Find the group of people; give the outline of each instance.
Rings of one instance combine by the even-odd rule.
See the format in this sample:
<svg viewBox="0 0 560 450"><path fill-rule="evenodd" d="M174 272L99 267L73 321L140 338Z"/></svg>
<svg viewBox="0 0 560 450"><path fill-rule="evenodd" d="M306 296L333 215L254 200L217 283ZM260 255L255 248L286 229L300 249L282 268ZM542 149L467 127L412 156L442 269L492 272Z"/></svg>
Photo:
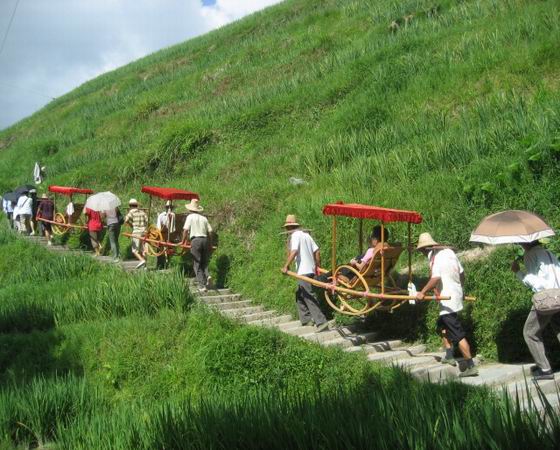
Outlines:
<svg viewBox="0 0 560 450"><path fill-rule="evenodd" d="M112 255L115 262L120 260L119 238L122 225L127 224L132 228L131 251L134 257L139 261L136 268L140 269L146 267L146 246L145 235L147 231L149 219L147 214L136 199L132 198L128 201L129 209L127 214L123 215L118 207L104 211L96 211L85 206L78 214L84 216L93 251L97 257L102 253L102 231L107 230ZM11 226L23 234L34 235L38 233L47 237L47 245L52 245L52 225L55 213L53 200L45 193L37 200L35 190L21 192L16 203L3 198L3 209L9 220ZM193 267L200 290L207 290L212 281L208 269L211 250L211 234L213 230L206 217L201 214L204 210L197 199L193 199L186 206L187 215L180 238L180 245L190 244L190 250L193 260ZM157 216L157 227L165 237L176 231L176 218L173 205L168 201L163 212ZM71 200L66 206L65 213L70 225L77 220L75 205Z"/></svg>
<svg viewBox="0 0 560 450"><path fill-rule="evenodd" d="M456 366L455 351L456 346L464 358L466 367L458 376L463 377L478 376L478 370L474 363L466 333L458 314L463 310L465 272L456 254L452 248L436 242L429 233L422 233L415 248L427 258L430 270L429 279L421 290L415 294L415 300L422 301L430 292L447 299L439 301L439 316L436 329L440 333L445 354L441 359L441 363ZM523 283L536 293L552 289L560 289L560 263L555 255L543 247L537 240L526 244L520 244L524 251L524 264L525 270L521 270L517 260L512 263L512 270ZM295 261L297 275L326 282L331 273L320 274L320 249L308 231L304 230L298 222L295 215L288 215L283 226L286 231L288 249L287 258L281 272L285 274L289 271L291 264ZM560 313L543 313L532 307L527 318L523 331L523 335L535 363L532 370L533 377L536 381L554 379L554 374L546 356L543 340L543 332L549 324L553 324L560 342ZM317 332L328 330L329 324L311 283L300 277L295 295L301 325L315 324ZM374 227L370 237L370 246L364 254L351 260L350 265L361 272L369 263L374 253L385 246L389 236L387 230L381 231L381 227ZM341 276L350 277L354 276L351 270Z"/></svg>

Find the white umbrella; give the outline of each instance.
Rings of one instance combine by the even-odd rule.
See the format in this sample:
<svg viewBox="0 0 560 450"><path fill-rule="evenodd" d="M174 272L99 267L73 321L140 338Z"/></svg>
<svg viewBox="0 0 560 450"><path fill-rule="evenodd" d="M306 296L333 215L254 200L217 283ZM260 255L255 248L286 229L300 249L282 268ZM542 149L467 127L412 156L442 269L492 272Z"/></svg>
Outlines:
<svg viewBox="0 0 560 450"><path fill-rule="evenodd" d="M493 245L523 243L530 243L548 237L555 235L554 230L540 217L530 212L517 210L508 210L488 216L482 220L478 226L471 235L470 241Z"/></svg>
<svg viewBox="0 0 560 450"><path fill-rule="evenodd" d="M88 198L86 202L85 207L95 211L107 211L112 210L116 208L121 205L121 201L114 193L108 192L101 192L93 195Z"/></svg>

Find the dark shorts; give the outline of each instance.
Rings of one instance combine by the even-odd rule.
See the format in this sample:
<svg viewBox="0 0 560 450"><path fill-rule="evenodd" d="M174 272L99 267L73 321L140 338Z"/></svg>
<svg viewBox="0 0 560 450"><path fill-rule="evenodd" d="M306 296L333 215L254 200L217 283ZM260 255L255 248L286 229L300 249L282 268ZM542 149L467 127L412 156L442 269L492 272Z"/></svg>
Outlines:
<svg viewBox="0 0 560 450"><path fill-rule="evenodd" d="M445 337L454 344L456 344L466 337L466 334L458 317L457 313L444 314L446 315L439 316L437 323L437 331L440 332L443 330L446 330Z"/></svg>

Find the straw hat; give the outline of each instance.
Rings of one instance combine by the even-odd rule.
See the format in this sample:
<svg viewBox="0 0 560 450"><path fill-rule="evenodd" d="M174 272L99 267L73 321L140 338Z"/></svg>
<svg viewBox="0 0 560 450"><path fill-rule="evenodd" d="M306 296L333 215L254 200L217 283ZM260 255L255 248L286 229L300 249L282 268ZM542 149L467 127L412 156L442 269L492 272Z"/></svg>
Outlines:
<svg viewBox="0 0 560 450"><path fill-rule="evenodd" d="M43 199L48 199L48 195L45 193L43 193L41 197Z"/></svg>
<svg viewBox="0 0 560 450"><path fill-rule="evenodd" d="M138 201L134 198L131 198L128 203L130 207L131 206L136 206L138 205Z"/></svg>
<svg viewBox="0 0 560 450"><path fill-rule="evenodd" d="M192 199L191 202L186 204L186 209L193 212L201 212L205 209L199 205L199 200L197 199Z"/></svg>
<svg viewBox="0 0 560 450"><path fill-rule="evenodd" d="M283 228L290 227L299 227L300 225L297 221L296 215L290 214L288 215L287 216L284 225L282 226Z"/></svg>
<svg viewBox="0 0 560 450"><path fill-rule="evenodd" d="M425 233L420 234L416 250L418 250L429 247L437 247L442 245L438 243L431 237L430 233L425 232Z"/></svg>
<svg viewBox="0 0 560 450"><path fill-rule="evenodd" d="M165 205L166 208L173 207L173 205L171 201L172 200L168 200Z"/></svg>

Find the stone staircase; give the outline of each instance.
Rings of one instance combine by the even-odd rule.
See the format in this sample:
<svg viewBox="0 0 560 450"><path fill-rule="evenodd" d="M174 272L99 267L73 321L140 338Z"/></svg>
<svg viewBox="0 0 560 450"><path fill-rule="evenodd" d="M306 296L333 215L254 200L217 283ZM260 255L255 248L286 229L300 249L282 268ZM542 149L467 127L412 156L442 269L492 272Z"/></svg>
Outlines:
<svg viewBox="0 0 560 450"><path fill-rule="evenodd" d="M474 358L479 370L479 377L459 378L459 374L465 367L464 361L459 358L457 367L441 364L440 361L444 354L440 352L429 352L423 344L412 344L399 340L379 340L376 332L364 332L353 326L336 327L331 325L330 330L317 333L314 326L303 326L289 314L283 314L254 303L229 289L217 289L204 292L197 289L192 278L189 286L198 301L228 317L248 325L275 328L285 333L325 346L335 346L352 353L361 352L366 354L368 360L379 364L397 366L409 372L413 377L426 382L440 383L452 380L474 386L484 385L508 396L514 401L518 400L524 409L531 408L541 411L548 405L560 411L560 373L555 373L555 379L534 383L530 375L530 364L515 364L485 363ZM45 238L36 236L28 236L29 240L42 245L54 252L62 252L80 255L90 255L94 257L92 252L85 252L58 245L48 246ZM111 257L102 256L94 258L101 263L114 264L129 272L136 272L137 261L121 261L115 264Z"/></svg>
<svg viewBox="0 0 560 450"><path fill-rule="evenodd" d="M459 378L459 373L465 369L465 361L459 358L457 367L441 364L442 352L428 352L424 344L411 344L398 340L379 340L376 332L364 332L353 326L337 327L333 326L327 331L317 333L314 326L303 326L289 314L282 314L253 303L228 289L211 290L204 292L197 289L191 279L191 289L199 302L231 318L249 325L275 328L285 333L325 346L336 346L353 353L361 352L367 354L367 359L378 364L398 366L419 380L436 383L446 382L452 380L469 385L478 386L484 385L509 396L515 402L517 398L524 409L531 407L542 411L547 404L560 411L560 373L556 374L555 380L541 381L535 384L530 375L530 364L515 364L485 363L475 358L479 371L479 377Z"/></svg>

